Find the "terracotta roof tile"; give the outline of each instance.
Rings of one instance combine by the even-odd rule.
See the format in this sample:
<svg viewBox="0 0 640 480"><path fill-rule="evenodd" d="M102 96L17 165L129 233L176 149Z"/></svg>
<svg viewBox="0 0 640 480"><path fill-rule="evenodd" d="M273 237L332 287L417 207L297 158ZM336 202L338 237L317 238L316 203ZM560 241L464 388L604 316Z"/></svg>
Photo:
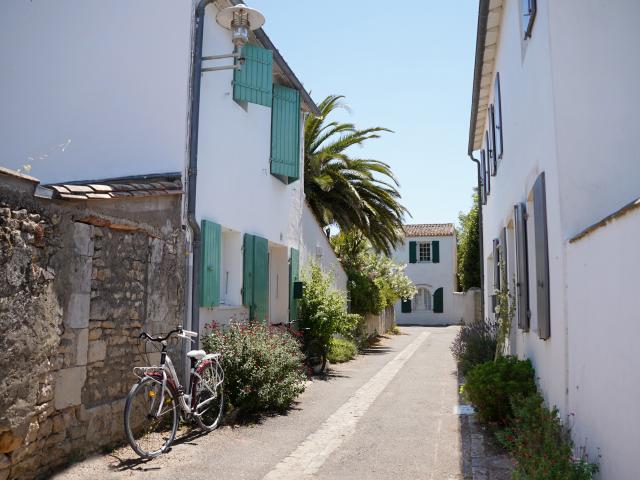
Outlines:
<svg viewBox="0 0 640 480"><path fill-rule="evenodd" d="M408 237L437 236L453 236L455 232L454 224L450 223L443 224L412 224L404 225L405 235Z"/></svg>

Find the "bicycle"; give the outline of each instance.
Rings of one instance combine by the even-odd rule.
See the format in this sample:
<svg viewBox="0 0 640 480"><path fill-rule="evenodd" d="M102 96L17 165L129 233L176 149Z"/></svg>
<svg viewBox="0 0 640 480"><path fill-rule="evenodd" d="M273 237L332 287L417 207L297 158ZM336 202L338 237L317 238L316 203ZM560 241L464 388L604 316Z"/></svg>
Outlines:
<svg viewBox="0 0 640 480"><path fill-rule="evenodd" d="M282 327L286 329L290 334L302 340L302 348L305 355L305 362L306 364L314 375L318 375L325 371L327 359L327 350L320 340L309 335L311 328L301 328L299 331L292 327L296 320L285 323L281 322L272 324L272 326L277 328Z"/></svg>
<svg viewBox="0 0 640 480"><path fill-rule="evenodd" d="M167 352L167 340L173 335L193 341L193 337L197 337L198 333L184 330L179 326L163 337L153 337L142 330L139 338L158 343L162 346L159 366L135 367L133 372L140 379L131 389L127 397L124 412L124 424L127 440L134 451L142 458L154 458L165 452L175 439L180 414L185 419L194 420L199 427L208 432L214 430L218 425L222 417L224 408L224 395L223 391L224 373L220 363L220 353L207 354L204 350L192 350L187 353L190 363L189 383L185 389L181 386L173 364Z"/></svg>

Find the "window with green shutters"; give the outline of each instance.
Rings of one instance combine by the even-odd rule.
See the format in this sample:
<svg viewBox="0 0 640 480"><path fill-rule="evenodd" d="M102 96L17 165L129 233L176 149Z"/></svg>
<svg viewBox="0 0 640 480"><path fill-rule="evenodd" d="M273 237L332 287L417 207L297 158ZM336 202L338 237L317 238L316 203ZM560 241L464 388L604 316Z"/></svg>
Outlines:
<svg viewBox="0 0 640 480"><path fill-rule="evenodd" d="M233 89L233 99L238 102L242 101L261 105L271 107L273 90L272 61L273 54L271 50L266 49L250 44L246 44L242 49L242 53L245 59L245 62L241 69L234 71Z"/></svg>
<svg viewBox="0 0 640 480"><path fill-rule="evenodd" d="M411 299L403 299L401 302L401 313L411 313L412 311Z"/></svg>
<svg viewBox="0 0 640 480"><path fill-rule="evenodd" d="M431 242L432 248L432 263L439 263L440 259L439 248L439 241L433 241Z"/></svg>
<svg viewBox="0 0 640 480"><path fill-rule="evenodd" d="M291 248L290 252L289 271L289 318L291 322L297 319L297 314L298 300L294 299L294 283L299 281L299 252L296 248Z"/></svg>
<svg viewBox="0 0 640 480"><path fill-rule="evenodd" d="M436 313L443 313L443 288L441 287L437 289L436 289L433 295L433 312Z"/></svg>
<svg viewBox="0 0 640 480"><path fill-rule="evenodd" d="M200 307L214 307L218 305L220 301L221 261L221 225L207 220L202 220L201 225L202 244L201 279L200 302Z"/></svg>
<svg viewBox="0 0 640 480"><path fill-rule="evenodd" d="M274 84L273 89L272 122L271 129L271 173L282 181L287 184L299 179L300 173L300 96L298 90Z"/></svg>
<svg viewBox="0 0 640 480"><path fill-rule="evenodd" d="M409 244L409 263L416 263L417 261L416 246L416 242L414 241L410 241Z"/></svg>
<svg viewBox="0 0 640 480"><path fill-rule="evenodd" d="M249 308L251 320L264 321L267 317L268 313L269 293L268 286L269 280L268 276L269 272L268 261L268 241L261 237L245 233L243 247L243 304Z"/></svg>

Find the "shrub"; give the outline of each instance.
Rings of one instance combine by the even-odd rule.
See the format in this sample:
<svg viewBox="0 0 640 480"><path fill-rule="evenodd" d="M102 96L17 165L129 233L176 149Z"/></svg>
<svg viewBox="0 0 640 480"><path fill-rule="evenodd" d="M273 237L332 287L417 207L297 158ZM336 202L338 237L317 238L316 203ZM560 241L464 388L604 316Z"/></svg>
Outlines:
<svg viewBox="0 0 640 480"><path fill-rule="evenodd" d="M461 374L466 375L471 368L477 365L494 359L497 343L497 327L495 322L478 321L461 327L451 347L452 354L458 363L458 367Z"/></svg>
<svg viewBox="0 0 640 480"><path fill-rule="evenodd" d="M349 340L338 338L332 338L329 343L328 360L332 363L341 363L354 359L357 353L357 347L355 343Z"/></svg>
<svg viewBox="0 0 640 480"><path fill-rule="evenodd" d="M495 422L504 426L513 416L511 400L519 396L524 397L534 394L536 390L534 379L534 370L529 360L520 360L512 356L506 356L475 366L469 371L464 388L465 394L477 410L480 419L489 422Z"/></svg>
<svg viewBox="0 0 640 480"><path fill-rule="evenodd" d="M512 455L517 463L517 469L513 478L523 480L591 480L598 470L597 465L589 463L586 457L576 459L572 458L573 445L569 434L563 426L556 408L550 410L544 406L542 397L537 393L528 397L517 397L512 400L512 405L514 417L509 427L497 433L498 439Z"/></svg>
<svg viewBox="0 0 640 480"><path fill-rule="evenodd" d="M309 329L309 335L313 338L319 339L323 345L328 346L330 340L335 333L341 333L348 337L356 331L360 316L347 314L347 307L345 295L334 289L332 285L332 280L330 276L324 273L318 265L312 264L308 270L303 275L305 285L303 297L300 301L300 327Z"/></svg>
<svg viewBox="0 0 640 480"><path fill-rule="evenodd" d="M299 341L287 332L271 328L259 323L244 324L232 323L228 328L215 328L204 338L203 343L206 350L212 352L220 352L222 356L222 364L225 375L225 392L228 402L243 413L255 413L265 411L284 411L304 389L306 379L303 366L304 357L300 349Z"/></svg>

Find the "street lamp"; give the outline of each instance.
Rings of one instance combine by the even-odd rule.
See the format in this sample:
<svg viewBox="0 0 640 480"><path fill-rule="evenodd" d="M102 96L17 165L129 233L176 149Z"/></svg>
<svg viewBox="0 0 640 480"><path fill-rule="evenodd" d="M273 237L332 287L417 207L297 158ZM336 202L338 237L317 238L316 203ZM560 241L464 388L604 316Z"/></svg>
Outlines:
<svg viewBox="0 0 640 480"><path fill-rule="evenodd" d="M221 26L232 31L232 41L234 45L234 51L229 54L206 56L201 57L203 61L215 60L229 58L234 58L234 64L230 65L201 68L202 72L214 71L230 69L240 69L244 63L244 59L242 56L242 48L249 40L249 32L261 28L265 21L264 15L260 12L243 4L240 4L220 10L216 16L216 22Z"/></svg>

